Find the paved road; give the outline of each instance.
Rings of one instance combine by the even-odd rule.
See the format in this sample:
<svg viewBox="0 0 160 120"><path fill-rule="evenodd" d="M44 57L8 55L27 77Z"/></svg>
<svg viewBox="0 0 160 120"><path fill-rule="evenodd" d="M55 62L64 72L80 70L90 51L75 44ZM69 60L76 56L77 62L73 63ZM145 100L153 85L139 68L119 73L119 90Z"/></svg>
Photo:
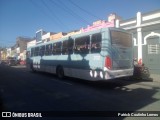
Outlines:
<svg viewBox="0 0 160 120"><path fill-rule="evenodd" d="M44 73L32 73L27 71L25 67L21 66L10 67L4 65L0 65L0 101L1 111L160 111L160 82L155 82L147 81L149 82L141 81L141 82L133 80L119 80L96 82L90 82L73 78L66 78L62 80L57 79L55 75ZM123 117L122 119L131 119L133 118Z"/></svg>

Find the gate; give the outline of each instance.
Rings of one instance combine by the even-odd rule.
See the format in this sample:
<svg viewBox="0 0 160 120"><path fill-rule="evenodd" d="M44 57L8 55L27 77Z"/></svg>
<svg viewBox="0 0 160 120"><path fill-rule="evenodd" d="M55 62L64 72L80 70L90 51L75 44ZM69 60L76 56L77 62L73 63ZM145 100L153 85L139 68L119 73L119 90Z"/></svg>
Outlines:
<svg viewBox="0 0 160 120"><path fill-rule="evenodd" d="M155 74L160 74L160 37L156 36L152 36L152 37L147 38L146 43L147 41L147 45L144 45L143 48L143 61L148 68L150 69L150 73Z"/></svg>

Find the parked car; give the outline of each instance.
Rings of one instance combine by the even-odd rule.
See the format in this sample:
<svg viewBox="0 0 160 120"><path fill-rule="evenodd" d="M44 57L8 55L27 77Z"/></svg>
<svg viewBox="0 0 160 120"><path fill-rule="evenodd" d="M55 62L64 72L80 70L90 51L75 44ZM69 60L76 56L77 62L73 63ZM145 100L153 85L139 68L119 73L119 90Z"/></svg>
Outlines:
<svg viewBox="0 0 160 120"><path fill-rule="evenodd" d="M18 65L17 64L17 60L15 59L8 59L7 61L7 65L12 66Z"/></svg>
<svg viewBox="0 0 160 120"><path fill-rule="evenodd" d="M7 64L7 61L5 60L1 60L1 64L3 65Z"/></svg>
<svg viewBox="0 0 160 120"><path fill-rule="evenodd" d="M26 61L25 60L21 60L20 63L20 65L26 65Z"/></svg>

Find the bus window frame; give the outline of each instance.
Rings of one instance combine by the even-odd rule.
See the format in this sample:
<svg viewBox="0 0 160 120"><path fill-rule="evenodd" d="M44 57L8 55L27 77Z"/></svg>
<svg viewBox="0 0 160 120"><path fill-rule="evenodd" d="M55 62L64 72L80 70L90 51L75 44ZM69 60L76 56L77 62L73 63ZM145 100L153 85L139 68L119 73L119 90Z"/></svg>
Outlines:
<svg viewBox="0 0 160 120"><path fill-rule="evenodd" d="M95 33L95 34L92 34L92 36L91 36L91 48L90 49L91 49L91 53L95 54L94 53L100 53L101 52L101 48L102 48L102 33ZM93 42L93 40L98 41L98 42ZM96 36L96 39L93 39L93 37L95 37ZM100 39L98 37L99 37L99 36L96 35L100 35ZM98 38L98 39L97 38Z"/></svg>
<svg viewBox="0 0 160 120"><path fill-rule="evenodd" d="M74 52L76 54L89 54L90 50L90 35L85 35L87 36L79 37L75 38ZM85 43L87 42L87 44ZM85 41L86 39L86 42ZM83 41L85 42L82 42Z"/></svg>
<svg viewBox="0 0 160 120"><path fill-rule="evenodd" d="M52 47L53 45L52 54L55 55L61 55L62 53L62 41L60 41L53 43ZM54 45L56 45L57 48L56 49ZM57 47L58 44L59 47ZM60 45L59 46L59 44L60 44Z"/></svg>
<svg viewBox="0 0 160 120"><path fill-rule="evenodd" d="M118 30L110 30L110 39L111 39L111 44L112 46L123 46L123 47L132 47L132 35L130 33L124 32L123 31L118 31ZM115 37L115 38L120 38L116 40L115 39L113 39L113 34L111 34L115 32L117 34L117 33L120 33L121 35L115 35L119 37ZM122 39L121 37L123 37L127 35L129 36L129 40L128 41L126 41L126 36L125 39ZM129 42L126 44L126 42ZM118 40L120 40L119 42ZM116 41L118 41L117 43ZM124 35L124 34L126 34ZM123 34L123 35L122 34ZM131 41L130 40L131 40Z"/></svg>

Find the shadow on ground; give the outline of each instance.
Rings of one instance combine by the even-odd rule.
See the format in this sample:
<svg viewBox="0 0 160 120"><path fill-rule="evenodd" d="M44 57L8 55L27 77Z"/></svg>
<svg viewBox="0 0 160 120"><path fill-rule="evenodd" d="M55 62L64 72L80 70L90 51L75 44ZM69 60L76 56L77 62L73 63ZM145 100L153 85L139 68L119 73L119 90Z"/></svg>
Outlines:
<svg viewBox="0 0 160 120"><path fill-rule="evenodd" d="M7 99L10 100L10 104L18 104L13 107L8 106L7 110L28 110L33 111L31 110L37 111L35 110L42 111L71 111L71 118L64 114L60 112L58 118L57 116L52 118L59 119L63 119L67 117L69 119L86 119L85 114L80 114L79 118L72 116L72 111L85 111L89 112L96 111L102 111L103 113L109 111L127 111L134 112L160 100L154 97L153 96L159 91L159 87L153 87L149 89L145 88L142 86L136 84L142 82L142 80L128 79L117 79L105 81L101 81L95 82L88 81L67 77L66 78L57 80L56 75L40 72L34 74L29 72L25 72L25 73L19 75L20 78L17 77L17 83L13 80L11 81L7 79L0 81L0 84L7 81L7 83L15 83L5 87L3 87L7 89L6 93L12 96L8 96ZM19 73L22 71L25 71L25 68L11 68L13 69L6 74L12 74L14 69L14 74ZM105 117L105 113L104 116L93 115L96 117L88 116L87 119L100 119ZM34 83L33 81L23 77L23 75L24 74L28 76L34 77ZM5 101L0 100L0 104L1 110L3 110ZM61 83L68 83L71 85L65 85ZM119 120L126 118L124 117L120 117ZM13 94L12 88L16 92ZM19 85L22 81L23 78L23 84ZM132 85L132 88L127 86ZM36 78L41 78L37 80L35 80ZM60 81L59 83L54 81ZM145 82L151 82L150 80ZM23 102L24 104L19 105ZM11 98L14 96L16 98ZM6 70L7 72L7 67ZM1 72L2 68L0 71Z"/></svg>

